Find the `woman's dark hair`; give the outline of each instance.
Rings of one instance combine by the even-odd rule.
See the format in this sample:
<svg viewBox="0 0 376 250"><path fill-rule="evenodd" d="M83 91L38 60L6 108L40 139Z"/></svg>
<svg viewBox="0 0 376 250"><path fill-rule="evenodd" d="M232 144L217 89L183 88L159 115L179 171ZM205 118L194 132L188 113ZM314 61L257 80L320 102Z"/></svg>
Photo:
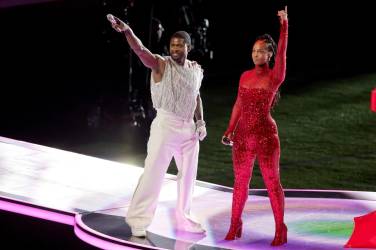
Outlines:
<svg viewBox="0 0 376 250"><path fill-rule="evenodd" d="M272 67L274 66L275 54L276 54L277 46L275 42L272 37L268 34L264 34L256 38L256 41L264 41L266 43L268 51L272 52L273 54L271 59L269 63L270 67Z"/></svg>
<svg viewBox="0 0 376 250"><path fill-rule="evenodd" d="M277 46L275 42L272 37L268 34L264 34L256 38L256 41L263 41L266 43L268 51L272 52L273 54L270 60L269 65L271 67L273 67L275 62L275 57L277 49ZM272 108L277 104L281 97L280 95L280 91L278 89L277 91L272 102Z"/></svg>

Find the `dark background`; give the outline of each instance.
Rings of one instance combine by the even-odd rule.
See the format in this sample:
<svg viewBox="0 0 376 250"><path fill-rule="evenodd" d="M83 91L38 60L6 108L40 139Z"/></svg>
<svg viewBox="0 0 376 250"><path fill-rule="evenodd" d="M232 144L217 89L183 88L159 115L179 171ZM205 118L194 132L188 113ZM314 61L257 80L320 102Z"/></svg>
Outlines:
<svg viewBox="0 0 376 250"><path fill-rule="evenodd" d="M170 36L176 30L185 29L197 40L197 29L205 18L209 20L207 32L207 52L203 51L202 44L197 44L190 56L201 63L206 73L202 87L212 99L222 96L210 96L210 91L220 85L236 84L242 71L252 67L250 52L255 38L264 33L270 33L277 41L279 26L276 12L288 4L289 24L289 38L287 68L287 83L281 92L294 92L322 79L334 79L375 72L375 14L370 1L245 1L174 0L154 1L136 0L132 1L98 0L0 0L0 6L0 136L71 150L74 146L102 140L104 135L111 139L118 138L118 143L128 142L120 133L134 136L133 145L144 151L148 128L148 121L152 115L148 90L148 72L130 52L123 36L113 31L105 17L106 13L112 13L129 22L135 32L152 51L162 54ZM89 249L89 247L75 237L71 229L63 225L41 221L19 215L2 213L1 220L6 226L5 239L10 243L12 237L23 238L15 244L21 248L56 249ZM159 19L165 29L161 43L156 43L151 17ZM140 106L145 108L146 119L140 119ZM120 129L120 124L128 124L127 131ZM132 65L133 75L128 74ZM100 151L108 150L104 146ZM187 16L190 22L184 21Z"/></svg>
<svg viewBox="0 0 376 250"><path fill-rule="evenodd" d="M250 53L255 37L268 32L278 41L279 24L276 12L288 4L289 22L289 37L287 79L290 83L282 91L292 91L296 88L303 88L315 80L341 77L370 72L376 70L374 27L375 22L373 10L366 1L347 2L317 1L235 1L175 0L156 1L134 0L54 0L48 1L2 1L0 10L1 50L1 93L0 110L1 116L0 135L45 144L63 137L71 137L77 142L81 136L90 135L97 108L101 107L101 119L107 123L133 122L141 113L136 110L143 106L147 117L152 116L148 88L148 72L136 57L129 53L129 49L122 35L113 31L105 17L106 13L112 13L127 21L148 48L154 52L163 54L163 46L167 45L170 35L177 30L184 29L191 33L193 37L197 36L197 28L205 17L209 22L206 38L206 53L199 43L191 53L191 58L200 62L205 70L204 88L209 90L219 84L236 84L241 72L252 67ZM151 24L151 16L160 20L165 30L160 43L155 43L155 33ZM129 69L131 64L133 71L130 80ZM184 21L187 16L190 22Z"/></svg>

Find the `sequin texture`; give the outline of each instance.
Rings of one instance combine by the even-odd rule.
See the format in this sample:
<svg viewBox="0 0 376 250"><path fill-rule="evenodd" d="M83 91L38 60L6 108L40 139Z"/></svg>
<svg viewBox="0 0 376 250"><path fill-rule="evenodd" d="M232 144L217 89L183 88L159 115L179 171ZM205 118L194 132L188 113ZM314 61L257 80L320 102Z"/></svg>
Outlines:
<svg viewBox="0 0 376 250"><path fill-rule="evenodd" d="M257 158L260 168L269 196L274 216L276 227L276 231L274 243L282 242L287 235L287 228L284 223L284 193L281 185L279 169L280 145L276 123L272 117L270 112L277 90L284 80L285 76L286 66L287 30L287 20L281 25L280 36L275 61L275 65L271 70L268 65L258 66L243 73L240 79L237 100L234 106L228 129L225 133L233 133L233 150L232 155L233 159L234 181L232 208L231 225L228 233L226 239L235 239L241 229L241 215L248 197L249 186L252 175L254 163Z"/></svg>

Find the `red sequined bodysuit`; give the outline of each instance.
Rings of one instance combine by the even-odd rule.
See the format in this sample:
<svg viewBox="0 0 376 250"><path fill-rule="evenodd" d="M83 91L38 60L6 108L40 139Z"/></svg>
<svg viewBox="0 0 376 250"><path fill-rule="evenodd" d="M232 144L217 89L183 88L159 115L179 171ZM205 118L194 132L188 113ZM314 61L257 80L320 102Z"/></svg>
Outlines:
<svg viewBox="0 0 376 250"><path fill-rule="evenodd" d="M271 69L266 64L244 72L241 77L239 83L238 97L234 106L228 128L225 135L233 133L233 164L235 177L233 195L231 226L226 238L227 240L231 240L241 236L241 232L242 224L241 217L248 194L249 184L251 179L254 162L257 157L266 188L268 192L276 224L276 231L275 238L271 245L281 245L287 241L287 228L284 223L284 193L280 182L279 165L280 149L279 140L276 123L271 116L270 112L275 95L279 87L284 80L286 68L287 31L288 25L286 20L281 24L280 34L275 61L275 66Z"/></svg>

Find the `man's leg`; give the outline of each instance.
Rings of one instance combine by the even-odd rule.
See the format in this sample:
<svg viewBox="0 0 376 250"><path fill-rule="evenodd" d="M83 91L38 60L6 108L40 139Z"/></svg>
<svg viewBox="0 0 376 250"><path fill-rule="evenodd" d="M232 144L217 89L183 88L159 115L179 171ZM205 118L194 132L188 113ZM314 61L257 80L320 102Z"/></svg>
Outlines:
<svg viewBox="0 0 376 250"><path fill-rule="evenodd" d="M190 216L190 210L193 191L197 174L198 159L199 149L199 143L197 139L189 139L183 143L180 151L174 156L178 169L178 177L177 182L178 196L176 212L176 216L178 229L198 233L204 232L200 224L194 221Z"/></svg>
<svg viewBox="0 0 376 250"><path fill-rule="evenodd" d="M162 124L164 120L156 118L153 122L147 147L147 156L145 160L144 172L140 179L133 195L132 201L126 217L126 221L130 226L132 230L132 234L135 236L144 236L145 230L150 224L153 218L155 212L159 194L161 189L164 177L172 157L172 151L166 142L169 140L169 135L163 128Z"/></svg>

